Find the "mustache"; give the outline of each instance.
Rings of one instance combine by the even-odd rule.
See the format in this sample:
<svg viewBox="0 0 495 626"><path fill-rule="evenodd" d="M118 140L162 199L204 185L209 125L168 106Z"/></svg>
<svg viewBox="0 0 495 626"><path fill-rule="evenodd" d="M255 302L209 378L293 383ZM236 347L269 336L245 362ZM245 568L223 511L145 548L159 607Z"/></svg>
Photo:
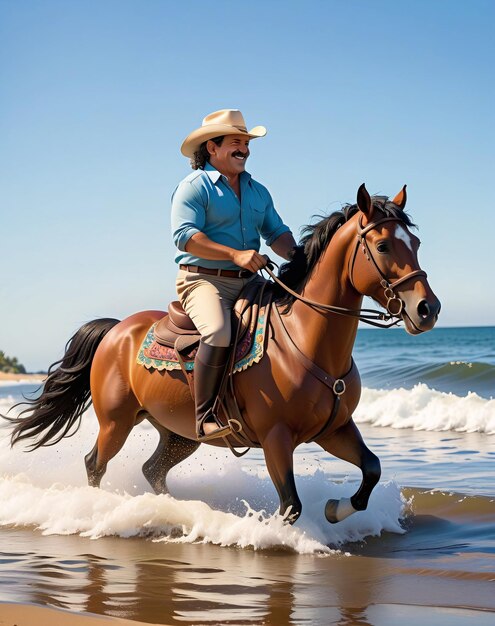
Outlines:
<svg viewBox="0 0 495 626"><path fill-rule="evenodd" d="M242 157L246 157L247 158L250 154L249 150L245 151L247 152L236 151L231 155L234 157L238 156Z"/></svg>

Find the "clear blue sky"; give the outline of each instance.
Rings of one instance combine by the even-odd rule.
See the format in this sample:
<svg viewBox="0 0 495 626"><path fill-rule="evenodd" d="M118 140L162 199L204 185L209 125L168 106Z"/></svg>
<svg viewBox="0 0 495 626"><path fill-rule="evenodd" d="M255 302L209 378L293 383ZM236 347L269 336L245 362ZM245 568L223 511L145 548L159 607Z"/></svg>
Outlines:
<svg viewBox="0 0 495 626"><path fill-rule="evenodd" d="M248 170L269 188L280 212L296 234L317 213L328 212L354 200L358 186L365 181L370 192L393 195L407 182L410 211L423 241L419 259L443 305L441 325L495 325L493 203L494 155L494 47L495 3L490 0L331 0L226 2L147 0L0 0L0 349L20 359L30 370L43 369L60 356L65 341L84 322L99 316L124 317L138 310L164 308L174 295L174 250L169 231L169 200L176 183L191 170L178 150L183 139L209 112L222 108L241 108L249 126L266 125L269 135L253 142Z"/></svg>

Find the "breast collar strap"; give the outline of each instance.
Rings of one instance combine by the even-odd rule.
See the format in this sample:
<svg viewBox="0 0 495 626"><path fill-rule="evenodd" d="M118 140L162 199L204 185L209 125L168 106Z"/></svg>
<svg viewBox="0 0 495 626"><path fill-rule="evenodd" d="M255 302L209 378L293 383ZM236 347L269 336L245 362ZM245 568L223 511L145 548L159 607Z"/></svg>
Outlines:
<svg viewBox="0 0 495 626"><path fill-rule="evenodd" d="M345 393L349 384L357 375L357 368L354 361L351 356L351 368L340 378L335 378L330 374L321 368L304 354L298 347L289 333L284 323L278 307L273 307L279 323L284 333L286 340L286 344L295 358L299 360L305 369L313 376L326 386L333 393L334 401L331 413L321 429L316 434L306 441L306 443L316 441L321 438L329 432L338 414L342 397Z"/></svg>

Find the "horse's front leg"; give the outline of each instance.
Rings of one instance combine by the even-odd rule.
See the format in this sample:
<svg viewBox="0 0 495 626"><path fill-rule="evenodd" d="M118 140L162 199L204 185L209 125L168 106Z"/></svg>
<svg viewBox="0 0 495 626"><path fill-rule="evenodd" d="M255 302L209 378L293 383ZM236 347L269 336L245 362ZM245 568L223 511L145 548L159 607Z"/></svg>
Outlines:
<svg viewBox="0 0 495 626"><path fill-rule="evenodd" d="M351 498L329 499L325 508L325 515L329 522L334 523L341 521L353 513L366 509L372 491L380 479L381 471L380 461L376 455L371 452L364 442L359 431L352 419L348 423L326 438L317 442L323 449L335 456L351 463L360 468L362 472L362 482L356 493Z"/></svg>
<svg viewBox="0 0 495 626"><path fill-rule="evenodd" d="M287 515L287 520L292 524L297 520L302 511L302 504L298 496L295 483L293 469L293 457L294 445L291 432L286 425L278 423L274 426L263 439L262 444L268 471L273 482L277 490L280 500L280 514L284 516Z"/></svg>

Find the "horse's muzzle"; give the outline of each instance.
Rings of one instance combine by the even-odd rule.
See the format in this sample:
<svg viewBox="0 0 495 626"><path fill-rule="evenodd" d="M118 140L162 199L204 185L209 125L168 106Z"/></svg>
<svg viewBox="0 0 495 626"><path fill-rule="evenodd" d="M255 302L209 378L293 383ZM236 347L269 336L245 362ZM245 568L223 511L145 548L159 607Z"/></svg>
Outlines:
<svg viewBox="0 0 495 626"><path fill-rule="evenodd" d="M411 334L415 335L432 329L437 322L441 307L441 303L433 294L428 298L423 298L416 302L412 294L405 293L402 297L405 305L402 315L405 325L406 331Z"/></svg>

